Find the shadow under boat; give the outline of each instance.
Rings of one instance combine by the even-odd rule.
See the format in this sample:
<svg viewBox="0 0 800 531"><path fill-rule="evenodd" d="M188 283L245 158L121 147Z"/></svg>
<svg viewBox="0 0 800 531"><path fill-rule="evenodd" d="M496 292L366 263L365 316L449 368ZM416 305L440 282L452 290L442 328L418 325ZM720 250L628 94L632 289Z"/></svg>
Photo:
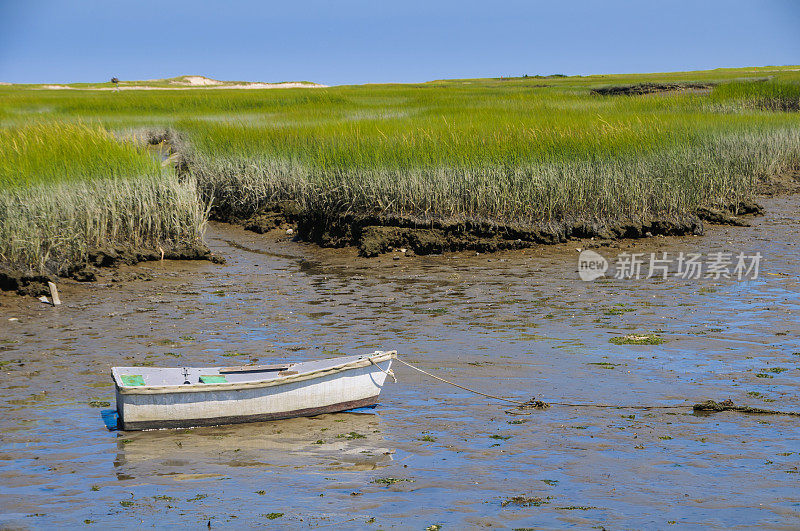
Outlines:
<svg viewBox="0 0 800 531"><path fill-rule="evenodd" d="M371 470L390 465L395 450L387 445L385 438L386 427L378 414L359 410L355 411L295 418L276 421L181 429L143 431L117 432L117 450L114 465L118 479L123 480L149 476L175 476L186 479L230 474L233 469L292 466L317 466L324 469L337 468L352 470Z"/></svg>

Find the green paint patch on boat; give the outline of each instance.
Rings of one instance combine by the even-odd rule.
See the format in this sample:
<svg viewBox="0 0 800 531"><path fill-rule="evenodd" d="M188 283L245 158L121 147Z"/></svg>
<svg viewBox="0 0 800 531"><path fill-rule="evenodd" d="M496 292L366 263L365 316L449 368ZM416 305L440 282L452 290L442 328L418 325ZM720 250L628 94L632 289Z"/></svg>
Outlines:
<svg viewBox="0 0 800 531"><path fill-rule="evenodd" d="M144 386L145 384L142 375L121 375L121 379L124 386Z"/></svg>
<svg viewBox="0 0 800 531"><path fill-rule="evenodd" d="M201 375L199 380L203 383L211 384L212 383L227 383L227 378L223 375Z"/></svg>

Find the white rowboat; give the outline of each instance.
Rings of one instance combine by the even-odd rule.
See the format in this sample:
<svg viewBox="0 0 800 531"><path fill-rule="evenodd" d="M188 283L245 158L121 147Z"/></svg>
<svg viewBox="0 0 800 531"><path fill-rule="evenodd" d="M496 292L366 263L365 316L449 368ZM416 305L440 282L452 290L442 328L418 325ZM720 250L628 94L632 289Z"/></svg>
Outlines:
<svg viewBox="0 0 800 531"><path fill-rule="evenodd" d="M189 368L113 367L112 374L116 388L118 427L124 430L134 430L204 426L271 420L336 412L375 405L397 351L377 351L372 354L276 365L249 365L233 367Z"/></svg>

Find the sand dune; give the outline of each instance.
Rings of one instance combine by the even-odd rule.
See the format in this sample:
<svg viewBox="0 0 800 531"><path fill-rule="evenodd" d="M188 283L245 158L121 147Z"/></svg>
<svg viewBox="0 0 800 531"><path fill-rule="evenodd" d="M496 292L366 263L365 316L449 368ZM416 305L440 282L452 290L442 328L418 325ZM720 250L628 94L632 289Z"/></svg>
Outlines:
<svg viewBox="0 0 800 531"><path fill-rule="evenodd" d="M134 85L121 84L118 88L106 86L98 87L75 87L63 84L47 84L34 87L43 90L99 90L103 91L124 90L190 90L207 88L222 89L277 89L300 88L320 88L327 87L327 85L307 82L285 82L277 83L221 81L203 76L190 75L167 80L161 79L147 80L133 83L141 83ZM162 85L166 80L170 86ZM10 83L0 83L4 85L13 85Z"/></svg>

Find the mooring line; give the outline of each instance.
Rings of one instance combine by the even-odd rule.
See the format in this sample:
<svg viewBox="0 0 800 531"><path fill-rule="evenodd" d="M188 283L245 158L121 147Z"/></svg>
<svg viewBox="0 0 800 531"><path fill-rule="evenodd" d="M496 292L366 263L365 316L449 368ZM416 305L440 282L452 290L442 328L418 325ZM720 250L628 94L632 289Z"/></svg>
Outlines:
<svg viewBox="0 0 800 531"><path fill-rule="evenodd" d="M368 358L371 364L375 366L385 374L393 379L394 383L397 383L397 379L392 370L390 368L388 371L381 368L372 358L373 357Z"/></svg>
<svg viewBox="0 0 800 531"><path fill-rule="evenodd" d="M554 402L550 402L547 404L569 407L590 407L616 409L640 409L644 410L657 409L683 409L691 407L689 404L669 405L644 405L640 404L628 405L599 404L593 403L576 403Z"/></svg>
<svg viewBox="0 0 800 531"><path fill-rule="evenodd" d="M657 409L662 408L667 409L686 408L691 407L688 405L677 405L647 406L641 405L625 406L605 404L588 404L557 402L545 402L540 400L532 399L525 401L520 401L481 392L464 386L430 373L396 357L397 361L419 372L448 384L479 395L517 405L521 409L544 409L552 405L556 405L570 407L592 407L603 408L626 409Z"/></svg>
<svg viewBox="0 0 800 531"><path fill-rule="evenodd" d="M461 385L435 375L428 372L402 360L397 357L396 361L428 376L448 384L470 392L490 398L521 406L525 406L528 402L522 402L481 392Z"/></svg>
<svg viewBox="0 0 800 531"><path fill-rule="evenodd" d="M747 406L737 406L729 399L719 402L710 400L692 405L688 404L676 405L644 405L640 404L628 405L601 404L593 403L547 402L533 398L524 402L494 395L475 390L435 375L402 360L397 357L396 361L410 368L437 380L478 395L516 405L518 407L506 410L506 413L519 415L518 411L529 409L545 409L552 406L621 409L638 409L642 410L661 409L690 409L696 412L719 412L726 411L751 414L762 414L777 415L800 416L800 412L790 412L764 409Z"/></svg>

